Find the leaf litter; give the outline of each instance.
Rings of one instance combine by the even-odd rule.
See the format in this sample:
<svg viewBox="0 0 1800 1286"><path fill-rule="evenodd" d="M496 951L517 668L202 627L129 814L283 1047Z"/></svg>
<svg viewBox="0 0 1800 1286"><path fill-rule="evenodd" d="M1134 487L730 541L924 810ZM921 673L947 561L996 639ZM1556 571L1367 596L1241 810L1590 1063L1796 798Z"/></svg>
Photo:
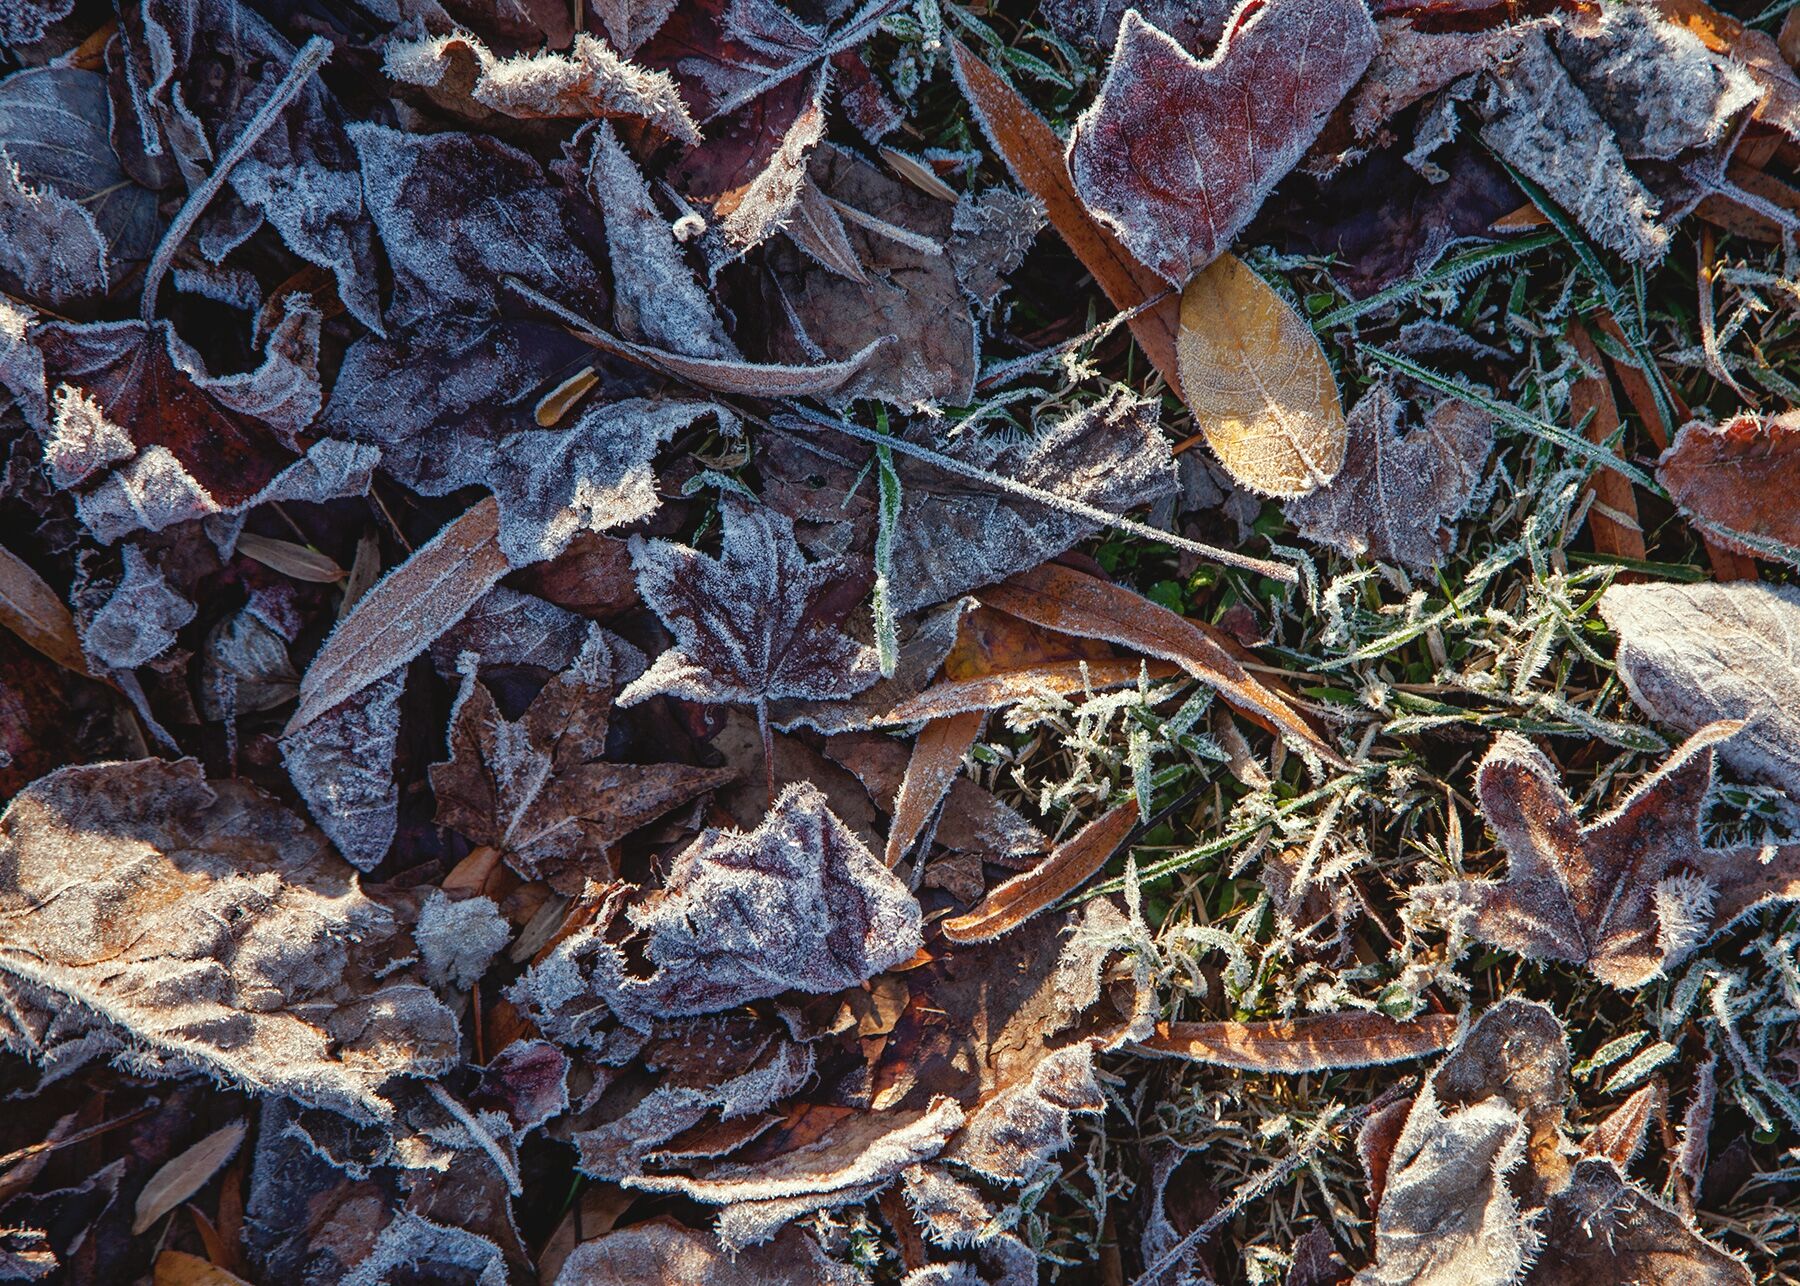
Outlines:
<svg viewBox="0 0 1800 1286"><path fill-rule="evenodd" d="M48 0L0 8L0 781L0 1058L20 1110L0 1130L0 1276L20 1280L203 1282L1282 1282L1783 1281L1795 1262L1800 978L1793 410L1799 89L1784 15L1659 3L847 4L741 0L342 6Z"/></svg>

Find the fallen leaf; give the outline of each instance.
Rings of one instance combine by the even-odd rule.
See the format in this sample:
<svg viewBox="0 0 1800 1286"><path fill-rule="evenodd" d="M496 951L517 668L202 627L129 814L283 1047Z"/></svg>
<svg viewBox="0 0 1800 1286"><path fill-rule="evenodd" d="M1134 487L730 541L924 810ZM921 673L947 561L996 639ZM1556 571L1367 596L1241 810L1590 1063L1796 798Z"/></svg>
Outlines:
<svg viewBox="0 0 1800 1286"><path fill-rule="evenodd" d="M1696 420L1684 425L1657 464L1657 478L1683 510L1704 525L1706 532L1729 548L1748 555L1774 555L1766 541L1792 550L1800 546L1800 522L1796 522L1791 503L1797 470L1796 453L1800 446L1800 415L1789 412L1769 417L1744 412L1717 426ZM1755 545L1733 536L1732 532L1759 539ZM1789 553L1786 560L1800 559L1800 553Z"/></svg>
<svg viewBox="0 0 1800 1286"><path fill-rule="evenodd" d="M678 0L595 0L594 11L603 23L613 45L628 58L646 41L654 36L676 7Z"/></svg>
<svg viewBox="0 0 1800 1286"><path fill-rule="evenodd" d="M766 1244L739 1249L735 1254L719 1247L715 1236L681 1226L670 1219L658 1219L615 1231L575 1247L555 1279L555 1286L607 1286L627 1282L681 1282L691 1286L853 1286L861 1279L853 1270L826 1257L812 1237L794 1228L785 1229Z"/></svg>
<svg viewBox="0 0 1800 1286"><path fill-rule="evenodd" d="M630 117L640 119L689 144L700 142L700 134L672 80L663 73L638 66L617 54L606 42L585 33L578 34L567 53L547 51L508 58L497 56L479 39L467 32L387 43L383 71L396 81L423 86L469 86L465 92L472 101L506 116L525 119L554 118Z"/></svg>
<svg viewBox="0 0 1800 1286"><path fill-rule="evenodd" d="M1203 61L1135 13L1126 13L1100 95L1077 122L1070 139L1068 163L1078 194L1091 213L1114 230L1132 254L1178 288L1224 253L1279 181L1294 167L1377 52L1376 30L1361 0L1269 0L1254 9L1236 11L1219 46ZM1191 397L1192 363L1183 363L1183 387ZM1192 325L1184 302L1184 332Z"/></svg>
<svg viewBox="0 0 1800 1286"><path fill-rule="evenodd" d="M0 623L41 654L68 670L86 676L89 672L74 620L66 603L30 566L6 548L0 545Z"/></svg>
<svg viewBox="0 0 1800 1286"><path fill-rule="evenodd" d="M1044 662L994 674L964 679L946 679L894 706L877 721L884 726L953 717L973 711L989 711L1016 704L1027 697L1044 693L1066 696L1115 688L1137 682L1139 678L1164 679L1180 672L1172 663L1123 658L1105 660Z"/></svg>
<svg viewBox="0 0 1800 1286"><path fill-rule="evenodd" d="M498 543L499 517L497 504L491 499L477 503L371 588L328 637L301 680L299 707L283 731L289 737L329 710L407 664L446 631L510 569Z"/></svg>
<svg viewBox="0 0 1800 1286"><path fill-rule="evenodd" d="M1130 798L1090 822L1074 835L1056 846L1042 863L994 888L970 913L942 921L944 937L954 943L985 941L1008 933L1049 908L1100 870L1121 846L1138 821L1138 801Z"/></svg>
<svg viewBox="0 0 1800 1286"><path fill-rule="evenodd" d="M248 1131L248 1121L239 1119L209 1134L158 1169L146 1182L137 1199L132 1227L132 1235L140 1235L166 1214L196 1194L235 1154Z"/></svg>
<svg viewBox="0 0 1800 1286"><path fill-rule="evenodd" d="M1155 1035L1137 1043L1136 1048L1153 1055L1169 1056L1251 1072L1295 1074L1392 1063L1436 1053L1449 1046L1455 1038L1461 1017L1454 1014L1425 1014L1406 1022L1375 1011L1352 1010L1328 1014L1306 1014L1293 1019L1246 1022L1158 1022Z"/></svg>
<svg viewBox="0 0 1800 1286"><path fill-rule="evenodd" d="M0 818L0 917L7 921L0 971L42 1004L79 1006L100 1050L130 1057L140 1073L213 1075L261 1093L282 1095L372 1124L391 1118L393 1107L377 1093L392 1077L436 1077L456 1060L457 1030L453 1014L389 958L403 927L389 910L369 898L319 835L269 798L235 781L208 785L195 761L146 760L61 769L21 791Z"/></svg>
<svg viewBox="0 0 1800 1286"><path fill-rule="evenodd" d="M1718 745L1716 753L1734 770L1754 780L1788 791L1800 790L1800 702L1785 695L1800 684L1800 588L1737 581L1729 584L1613 584L1601 597L1599 608L1604 623L1618 636L1617 668L1635 703L1660 722L1690 734L1717 720L1743 720L1743 731Z"/></svg>
<svg viewBox="0 0 1800 1286"><path fill-rule="evenodd" d="M393 842L398 826L399 790L394 770L401 725L399 703L407 682L405 668L397 668L280 739L282 758L290 779L312 817L346 859L361 871L371 871L382 862Z"/></svg>
<svg viewBox="0 0 1800 1286"><path fill-rule="evenodd" d="M1800 846L1709 850L1700 839L1699 815L1712 782L1714 745L1731 737L1741 726L1729 722L1706 725L1612 811L1583 828L1550 760L1521 737L1503 733L1476 771L1480 807L1509 857L1504 880L1457 881L1414 888L1414 904L1456 919L1472 936L1527 957L1585 965L1597 978L1619 989L1637 988L1654 979L1755 906L1800 897Z"/></svg>
<svg viewBox="0 0 1800 1286"><path fill-rule="evenodd" d="M1184 397L1207 441L1235 483L1258 493L1280 497L1301 497L1331 482L1343 465L1348 432L1335 379L1318 339L1293 307L1238 258L1224 254L1193 279L1183 291L1179 347Z"/></svg>
<svg viewBox="0 0 1800 1286"><path fill-rule="evenodd" d="M1493 443L1493 422L1463 402L1445 398L1430 409L1423 425L1399 433L1405 405L1390 384L1380 383L1369 389L1352 408L1346 424L1347 444L1343 467L1329 484L1283 505L1284 514L1304 536L1354 557L1370 557L1425 573L1439 566L1452 548L1456 522L1468 506Z"/></svg>
<svg viewBox="0 0 1800 1286"><path fill-rule="evenodd" d="M449 760L429 769L439 823L456 829L472 842L500 849L508 865L528 880L544 879L564 894L580 894L585 881L611 876L606 850L632 831L731 777L728 772L676 764L620 764L605 761L609 717L618 682L617 664L599 628L593 626L572 666L547 682L516 722L502 716L489 689L467 670L453 710L448 739Z"/></svg>
<svg viewBox="0 0 1800 1286"><path fill-rule="evenodd" d="M901 783L892 804L892 821L883 860L890 869L896 867L925 829L938 805L943 801L960 772L963 760L979 737L986 721L984 713L973 712L930 721L921 729Z"/></svg>
<svg viewBox="0 0 1800 1286"><path fill-rule="evenodd" d="M26 298L58 308L105 293L108 283L107 252L100 231L86 208L52 188L36 189L28 186L4 147L0 145L0 279Z"/></svg>
<svg viewBox="0 0 1800 1286"><path fill-rule="evenodd" d="M1595 470L1588 485L1597 500L1587 519L1597 550L1637 560L1647 559L1647 549L1638 516L1635 494L1631 481L1610 468ZM1576 426L1587 420L1587 437L1597 444L1605 444L1620 427L1621 421L1606 365L1596 344L1580 320L1572 320L1567 336L1584 366L1590 369L1570 386L1569 416Z"/></svg>
<svg viewBox="0 0 1800 1286"><path fill-rule="evenodd" d="M981 592L983 603L1052 630L1112 642L1175 663L1257 723L1300 744L1329 763L1344 766L1344 761L1283 695L1249 673L1213 631L1127 589L1059 564L1048 563Z"/></svg>

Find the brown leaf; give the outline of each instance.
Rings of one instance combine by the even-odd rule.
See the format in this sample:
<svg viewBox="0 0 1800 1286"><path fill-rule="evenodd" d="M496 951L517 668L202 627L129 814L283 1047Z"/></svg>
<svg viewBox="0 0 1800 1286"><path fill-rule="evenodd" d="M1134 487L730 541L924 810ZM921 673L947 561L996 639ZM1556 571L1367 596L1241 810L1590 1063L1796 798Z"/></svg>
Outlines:
<svg viewBox="0 0 1800 1286"><path fill-rule="evenodd" d="M0 545L0 623L41 654L71 672L86 676L89 670L71 612L60 596L26 563Z"/></svg>
<svg viewBox="0 0 1800 1286"><path fill-rule="evenodd" d="M1179 673L1179 668L1167 662L1120 658L1107 660L1046 662L994 674L959 680L947 679L896 705L878 720L887 725L953 717L974 711L985 711L1006 707L1041 691L1066 696L1135 683L1142 674L1157 680Z"/></svg>
<svg viewBox="0 0 1800 1286"><path fill-rule="evenodd" d="M1134 798L1117 805L1056 846L1042 863L994 888L973 911L941 922L944 936L953 943L982 942L1006 934L1046 910L1098 872L1124 842L1138 821L1138 805Z"/></svg>
<svg viewBox="0 0 1800 1286"><path fill-rule="evenodd" d="M499 509L491 497L474 505L375 585L338 624L302 677L300 705L283 732L290 736L316 718L411 661L447 630L510 569L499 543Z"/></svg>
<svg viewBox="0 0 1800 1286"><path fill-rule="evenodd" d="M1047 124L996 72L959 41L951 41L954 72L984 132L1021 186L1044 205L1049 221L1116 308L1129 311L1161 296L1160 302L1131 318L1129 325L1150 362L1175 392L1181 392L1176 351L1180 307L1178 300L1155 272L1139 263L1112 232L1093 218L1079 197L1063 154L1063 144Z"/></svg>
<svg viewBox="0 0 1800 1286"><path fill-rule="evenodd" d="M270 798L234 781L208 785L195 761L148 760L61 769L20 792L0 819L1 971L38 1003L78 1007L98 1045L161 1075L207 1074L376 1124L394 1112L377 1091L394 1076L437 1076L456 1060L455 1016L406 970L392 970L405 931L392 912L362 892L351 869L330 853L323 838Z"/></svg>
<svg viewBox="0 0 1800 1286"><path fill-rule="evenodd" d="M1185 399L1215 454L1236 483L1260 494L1282 497L1303 496L1332 481L1344 463L1347 435L1341 401L1328 359L1312 329L1284 299L1237 257L1224 254L1193 279L1183 292L1179 349Z"/></svg>
<svg viewBox="0 0 1800 1286"><path fill-rule="evenodd" d="M1644 1145L1652 1121L1666 1114L1668 1093L1666 1084L1658 1078L1643 1086L1604 1119L1583 1142L1582 1149L1586 1154L1606 1157L1625 1173Z"/></svg>
<svg viewBox="0 0 1800 1286"><path fill-rule="evenodd" d="M1102 639L1174 662L1191 676L1216 689L1224 699L1258 724L1296 741L1332 765L1344 766L1345 762L1281 693L1249 674L1213 630L1125 589L1059 564L1046 564L981 592L982 602L1047 628L1094 639Z"/></svg>
<svg viewBox="0 0 1800 1286"><path fill-rule="evenodd" d="M1293 1019L1247 1022L1170 1022L1157 1024L1156 1034L1136 1046L1145 1052L1261 1073L1301 1073L1393 1063L1438 1052L1454 1041L1460 1020L1458 1014L1425 1014L1405 1022L1374 1011L1352 1010L1328 1014L1308 1014Z"/></svg>
<svg viewBox="0 0 1800 1286"><path fill-rule="evenodd" d="M1588 482L1597 504L1589 513L1588 524L1597 550L1605 553L1640 560L1647 558L1647 550L1638 515L1635 493L1630 481L1612 469L1596 470ZM1605 363L1587 329L1576 319L1569 324L1568 339L1583 363L1592 372L1583 375L1570 386L1570 419L1576 425L1589 416L1586 432L1590 441L1603 444L1619 429L1621 421Z"/></svg>
<svg viewBox="0 0 1800 1286"><path fill-rule="evenodd" d="M243 1279L216 1264L187 1253L175 1250L163 1250L158 1255L154 1270L154 1286L250 1286Z"/></svg>
<svg viewBox="0 0 1800 1286"><path fill-rule="evenodd" d="M1770 417L1744 412L1717 426L1696 420L1684 426L1658 462L1657 477L1684 511L1702 523L1708 534L1728 548L1746 554L1772 555L1767 547L1758 548L1732 536L1733 531L1793 548L1800 547L1800 521L1794 503L1796 480L1800 478L1800 414L1792 411Z"/></svg>
<svg viewBox="0 0 1800 1286"><path fill-rule="evenodd" d="M720 1247L715 1236L681 1226L667 1217L610 1233L575 1248L556 1277L554 1286L619 1286L623 1283L682 1283L686 1286L854 1286L863 1279L853 1270L828 1258L812 1237L792 1227L765 1244L741 1249L734 1254Z"/></svg>
<svg viewBox="0 0 1800 1286"><path fill-rule="evenodd" d="M609 715L618 684L617 663L596 627L570 668L548 681L516 722L503 718L490 692L471 672L465 673L448 736L450 759L429 769L439 824L455 828L473 842L501 850L508 865L527 879L545 879L564 894L579 894L585 882L612 876L604 851L632 831L731 777L730 772L675 764L622 764L605 762Z"/></svg>
<svg viewBox="0 0 1800 1286"><path fill-rule="evenodd" d="M930 721L920 731L891 812L893 816L883 859L891 870L908 853L960 772L963 760L979 737L986 721L985 712L971 712Z"/></svg>
<svg viewBox="0 0 1800 1286"><path fill-rule="evenodd" d="M1493 421L1456 399L1444 399L1430 409L1422 426L1399 433L1404 404L1390 384L1377 383L1358 400L1347 420L1348 443L1343 468L1328 485L1283 505L1283 512L1303 535L1354 556L1366 556L1425 573L1441 565L1455 541L1455 522L1471 500L1493 442Z"/></svg>
<svg viewBox="0 0 1800 1286"><path fill-rule="evenodd" d="M1086 208L1113 228L1134 255L1179 288L1224 252L1276 185L1297 163L1377 52L1375 27L1360 0L1272 0L1253 9L1238 9L1214 53L1201 61L1136 13L1126 13L1101 94L1077 122L1069 145L1069 170ZM1192 365L1183 365L1183 388L1193 376Z"/></svg>
<svg viewBox="0 0 1800 1286"><path fill-rule="evenodd" d="M1631 989L1653 980L1756 904L1800 898L1800 846L1781 846L1765 861L1762 846L1728 850L1706 850L1699 834L1700 812L1712 782L1714 746L1740 731L1741 723L1716 723L1704 727L1611 812L1583 828L1550 760L1521 737L1503 733L1477 771L1477 797L1509 858L1504 880L1459 881L1416 888L1411 895L1418 905L1460 918L1476 938L1532 958L1584 964L1605 983Z"/></svg>
<svg viewBox="0 0 1800 1286"><path fill-rule="evenodd" d="M235 1154L248 1131L248 1121L239 1119L211 1133L163 1165L146 1182L137 1199L132 1227L133 1236L140 1235L166 1214L196 1194Z"/></svg>

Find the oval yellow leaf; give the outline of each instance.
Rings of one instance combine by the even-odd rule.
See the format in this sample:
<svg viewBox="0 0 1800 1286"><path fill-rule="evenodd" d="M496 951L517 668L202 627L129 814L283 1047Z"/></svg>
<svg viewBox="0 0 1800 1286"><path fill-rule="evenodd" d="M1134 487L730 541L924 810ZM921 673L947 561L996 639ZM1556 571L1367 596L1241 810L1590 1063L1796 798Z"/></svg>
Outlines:
<svg viewBox="0 0 1800 1286"><path fill-rule="evenodd" d="M1262 495L1287 498L1305 495L1332 481L1343 464L1347 434L1342 403L1328 361L1311 328L1288 303L1237 257L1225 253L1192 279L1183 291L1178 353L1181 384L1187 404L1218 459L1238 484Z"/></svg>

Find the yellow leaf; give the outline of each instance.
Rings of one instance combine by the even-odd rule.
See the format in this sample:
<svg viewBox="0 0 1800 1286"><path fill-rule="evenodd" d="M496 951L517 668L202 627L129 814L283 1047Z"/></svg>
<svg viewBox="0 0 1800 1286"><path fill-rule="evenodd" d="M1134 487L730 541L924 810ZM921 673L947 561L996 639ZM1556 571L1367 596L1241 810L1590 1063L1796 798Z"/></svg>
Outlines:
<svg viewBox="0 0 1800 1286"><path fill-rule="evenodd" d="M173 1250L163 1250L155 1262L154 1286L247 1286L243 1279L218 1266L196 1256Z"/></svg>
<svg viewBox="0 0 1800 1286"><path fill-rule="evenodd" d="M1267 496L1303 496L1332 481L1344 461L1347 428L1341 400L1327 359L1310 327L1271 287L1234 255L1224 254L1194 277L1183 291L1178 348L1181 383L1188 406L1217 457L1238 485Z"/></svg>

